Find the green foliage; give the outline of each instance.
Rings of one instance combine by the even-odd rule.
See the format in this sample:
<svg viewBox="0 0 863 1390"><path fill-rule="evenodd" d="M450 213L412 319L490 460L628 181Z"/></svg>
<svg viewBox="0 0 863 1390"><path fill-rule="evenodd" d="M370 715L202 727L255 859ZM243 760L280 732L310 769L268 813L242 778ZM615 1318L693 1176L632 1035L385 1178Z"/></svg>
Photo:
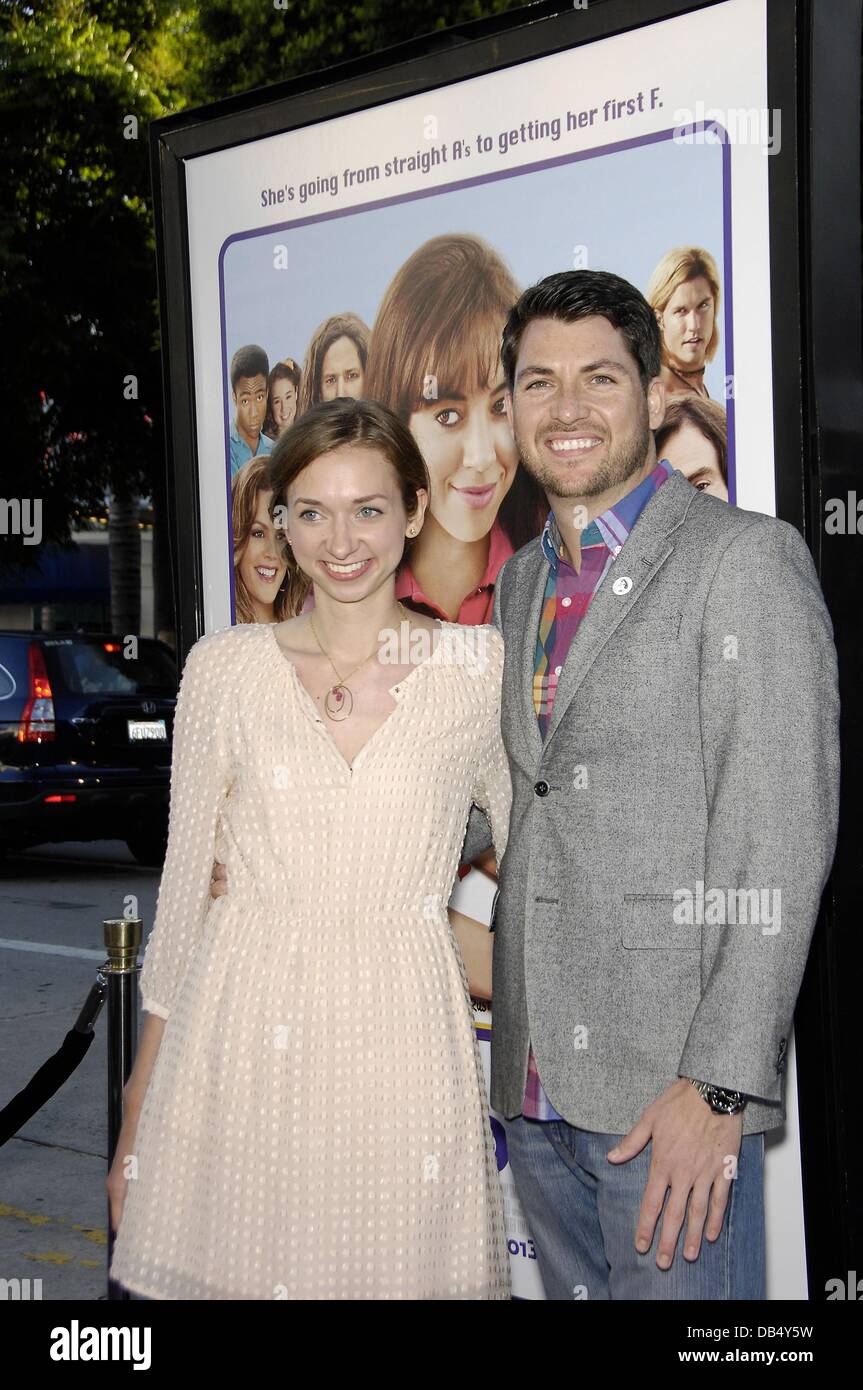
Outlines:
<svg viewBox="0 0 863 1390"><path fill-rule="evenodd" d="M5 5L0 16L0 311L3 323L4 437L2 495L42 497L44 539L64 541L77 517L99 509L107 486L119 493L148 492L158 448L153 414L159 395L147 140L148 123L184 98L176 83L181 69L171 42L171 19L176 7L165 3L104 3L94 6L70 0L58 0L38 6ZM35 563L37 549L6 540L0 554L5 562ZM129 375L138 378L138 400L126 385Z"/></svg>
<svg viewBox="0 0 863 1390"><path fill-rule="evenodd" d="M208 101L324 68L451 26L514 8L512 0L490 0L485 4L472 0L415 0L407 5L394 4L392 0L360 0L352 4L332 4L322 0L211 0L199 6L196 27L199 59L190 75L190 94L195 102Z"/></svg>

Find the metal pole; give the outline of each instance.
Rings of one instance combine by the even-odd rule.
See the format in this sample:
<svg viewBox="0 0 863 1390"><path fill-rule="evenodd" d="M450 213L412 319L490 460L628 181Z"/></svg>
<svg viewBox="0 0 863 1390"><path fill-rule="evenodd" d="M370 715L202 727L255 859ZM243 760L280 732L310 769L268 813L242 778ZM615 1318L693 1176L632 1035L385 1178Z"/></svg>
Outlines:
<svg viewBox="0 0 863 1390"><path fill-rule="evenodd" d="M137 1044L137 973L139 968L138 955L142 937L142 919L134 917L103 920L104 939L108 957L105 969L108 982L108 1135L109 1167L113 1160L123 1118L123 1090L132 1068ZM108 1278L108 1300L130 1300L130 1294L114 1280ZM114 1245L109 1202L108 1207L108 1235L107 1258L109 1267Z"/></svg>

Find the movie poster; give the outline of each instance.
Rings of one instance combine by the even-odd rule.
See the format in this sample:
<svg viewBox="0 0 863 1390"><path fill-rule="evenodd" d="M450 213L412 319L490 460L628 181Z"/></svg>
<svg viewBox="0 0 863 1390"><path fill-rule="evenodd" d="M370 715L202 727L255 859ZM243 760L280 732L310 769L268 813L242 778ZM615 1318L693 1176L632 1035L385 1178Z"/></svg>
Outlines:
<svg viewBox="0 0 863 1390"><path fill-rule="evenodd" d="M398 413L414 434L428 466L437 535L474 546L484 580L456 609L433 574L421 587L410 565L400 572L396 593L407 605L460 624L490 623L496 574L514 551L538 536L549 507L520 469L503 410L504 387L497 350L507 311L522 289L552 271L586 267L613 271L641 288L660 321L669 412L657 449L696 484L746 508L774 513L767 183L769 158L782 132L766 111L765 0L728 2L565 52L187 161L187 183L206 630L241 622L274 622L290 615L278 542L259 525L269 456L281 432L314 403L341 395L378 399ZM767 1160L769 1297L806 1297L794 1075L788 1084L789 1125ZM509 1176L502 1130L492 1116L507 1209L514 1294L542 1298L533 1249ZM477 865L458 881L450 903L487 924L495 882ZM487 1073L492 1017L488 1004L476 1004L476 1029Z"/></svg>

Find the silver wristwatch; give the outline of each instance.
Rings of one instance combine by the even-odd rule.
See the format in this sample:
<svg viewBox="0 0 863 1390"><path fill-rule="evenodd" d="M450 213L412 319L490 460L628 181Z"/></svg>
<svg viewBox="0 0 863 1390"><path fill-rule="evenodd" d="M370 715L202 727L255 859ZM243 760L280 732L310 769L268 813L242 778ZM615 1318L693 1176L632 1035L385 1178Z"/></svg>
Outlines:
<svg viewBox="0 0 863 1390"><path fill-rule="evenodd" d="M739 1092L729 1090L692 1078L688 1078L701 1096L710 1106L712 1111L717 1114L734 1115L740 1113L746 1107L746 1097Z"/></svg>

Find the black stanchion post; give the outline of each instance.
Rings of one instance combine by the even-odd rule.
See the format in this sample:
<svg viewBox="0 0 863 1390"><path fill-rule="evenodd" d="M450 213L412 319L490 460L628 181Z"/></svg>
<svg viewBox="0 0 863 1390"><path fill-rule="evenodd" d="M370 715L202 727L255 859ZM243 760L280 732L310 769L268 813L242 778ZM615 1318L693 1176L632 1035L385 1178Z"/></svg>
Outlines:
<svg viewBox="0 0 863 1390"><path fill-rule="evenodd" d="M138 955L142 937L142 920L138 917L103 920L104 938L108 958L106 968L108 983L108 1139L109 1167L113 1160L123 1118L123 1090L133 1064L137 1040L137 973L139 968ZM129 1300L131 1295L109 1277L107 1296L109 1300ZM109 1204L107 1260L109 1268L114 1243Z"/></svg>

